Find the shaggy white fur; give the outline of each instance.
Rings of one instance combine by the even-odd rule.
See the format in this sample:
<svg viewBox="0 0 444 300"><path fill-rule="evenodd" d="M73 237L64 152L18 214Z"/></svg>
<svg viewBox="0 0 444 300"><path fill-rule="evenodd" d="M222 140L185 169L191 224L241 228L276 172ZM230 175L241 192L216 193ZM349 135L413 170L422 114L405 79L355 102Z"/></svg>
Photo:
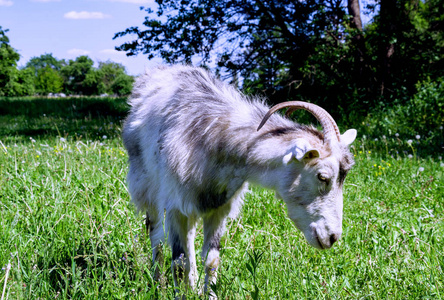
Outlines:
<svg viewBox="0 0 444 300"><path fill-rule="evenodd" d="M331 247L342 234L342 185L346 174L353 164L353 158L348 149L357 134L354 130L347 131L336 144L324 143L322 132L310 126L299 125L277 114L273 114L261 130L255 130L269 108L260 100L248 98L202 69L185 66L155 68L139 78L129 102L132 107L123 129L123 140L129 155L128 183L133 202L139 210L146 211L154 260L159 257L159 245L167 239L172 248L173 256L173 271L175 282L185 279L193 287L197 275L194 246L195 228L198 219L203 217L204 233L204 243L202 257L207 270L205 291L210 282L215 282L219 258L220 239L224 232L227 217L234 217L239 213L249 182L273 189L286 202L289 216L305 236L310 245L322 249Z"/></svg>

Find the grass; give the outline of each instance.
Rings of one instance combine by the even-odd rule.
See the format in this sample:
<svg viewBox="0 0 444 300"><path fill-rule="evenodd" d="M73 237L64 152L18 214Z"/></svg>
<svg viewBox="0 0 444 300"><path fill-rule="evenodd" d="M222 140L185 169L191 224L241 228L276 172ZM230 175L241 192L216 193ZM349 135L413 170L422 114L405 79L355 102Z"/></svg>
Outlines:
<svg viewBox="0 0 444 300"><path fill-rule="evenodd" d="M174 298L174 290L168 265L172 258L166 254L165 270L167 281L164 287L158 287L153 278L149 240L143 227L143 216L135 214L126 187L127 157L119 137L121 115L85 113L91 116L57 117L55 112L28 118L28 125L19 123L28 113L0 115L1 140L0 149L0 288L5 287L4 299L84 299L127 299ZM356 164L345 183L343 236L334 248L322 252L311 248L287 218L285 205L270 192L256 187L247 197L242 216L229 222L222 244L222 262L217 284L213 287L220 299L406 299L444 299L444 217L443 213L444 185L444 165L440 157L419 157L415 151L415 143L399 142L397 146L360 139L354 145ZM196 250L202 246L202 228L200 224L197 235ZM53 128L55 123L61 133L39 131L45 128ZM30 123L39 134L26 134ZM20 130L5 126L17 123ZM197 294L189 292L191 298L198 298ZM203 269L200 264L199 269L201 280ZM6 276L9 262L12 268Z"/></svg>

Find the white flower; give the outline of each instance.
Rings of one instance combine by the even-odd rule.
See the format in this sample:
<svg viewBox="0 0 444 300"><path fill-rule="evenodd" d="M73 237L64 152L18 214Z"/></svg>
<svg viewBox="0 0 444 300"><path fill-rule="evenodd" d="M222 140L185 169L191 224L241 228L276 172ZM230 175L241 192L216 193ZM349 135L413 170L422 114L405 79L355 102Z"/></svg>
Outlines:
<svg viewBox="0 0 444 300"><path fill-rule="evenodd" d="M66 139L62 137L60 139L61 142L66 142Z"/></svg>
<svg viewBox="0 0 444 300"><path fill-rule="evenodd" d="M31 142L34 143L37 141L31 137L30 138Z"/></svg>
<svg viewBox="0 0 444 300"><path fill-rule="evenodd" d="M423 167L419 167L418 171L419 169L419 172L423 172L424 170L424 168Z"/></svg>
<svg viewBox="0 0 444 300"><path fill-rule="evenodd" d="M444 167L444 163L441 163L440 166L443 167Z"/></svg>
<svg viewBox="0 0 444 300"><path fill-rule="evenodd" d="M107 139L107 136L105 135L104 134L102 138L104 139Z"/></svg>
<svg viewBox="0 0 444 300"><path fill-rule="evenodd" d="M399 133L395 133L395 136L398 137L399 137Z"/></svg>
<svg viewBox="0 0 444 300"><path fill-rule="evenodd" d="M413 158L413 155L409 154L408 157L408 158L412 159L410 158Z"/></svg>
<svg viewBox="0 0 444 300"><path fill-rule="evenodd" d="M382 137L385 141L386 137L384 134Z"/></svg>
<svg viewBox="0 0 444 300"><path fill-rule="evenodd" d="M378 141L378 138L375 138L374 141Z"/></svg>
<svg viewBox="0 0 444 300"><path fill-rule="evenodd" d="M408 140L407 142L410 146L413 142L412 140Z"/></svg>
<svg viewBox="0 0 444 300"><path fill-rule="evenodd" d="M415 138L418 140L421 138L420 135L416 135Z"/></svg>
<svg viewBox="0 0 444 300"><path fill-rule="evenodd" d="M36 150L37 155L41 155L42 153L41 152L37 150L37 152Z"/></svg>

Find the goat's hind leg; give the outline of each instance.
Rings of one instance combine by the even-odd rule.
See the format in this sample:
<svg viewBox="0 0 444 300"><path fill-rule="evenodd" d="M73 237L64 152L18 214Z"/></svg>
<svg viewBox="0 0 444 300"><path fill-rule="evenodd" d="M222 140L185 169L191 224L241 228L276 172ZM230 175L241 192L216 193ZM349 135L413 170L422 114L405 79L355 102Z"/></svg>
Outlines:
<svg viewBox="0 0 444 300"><path fill-rule="evenodd" d="M197 275L194 243L196 219L187 217L176 211L167 212L166 220L166 224L168 224L168 239L172 249L172 271L175 284L177 288L181 286L182 283L185 283L185 288L189 287L194 288Z"/></svg>
<svg viewBox="0 0 444 300"><path fill-rule="evenodd" d="M204 290L205 294L209 294L210 299L216 299L216 296L212 293L210 288L210 284L215 284L217 276L217 270L220 264L220 241L223 234L225 230L226 216L223 212L220 213L216 212L214 214L208 215L203 218L204 234L204 242L202 252L202 259L205 264L205 281Z"/></svg>
<svg viewBox="0 0 444 300"><path fill-rule="evenodd" d="M163 246L165 239L164 231L161 220L156 213L146 211L146 217L145 224L147 232L150 237L151 246L152 250L152 261L154 268L154 279L160 282L161 286L165 284L165 279L162 273L164 259L163 252Z"/></svg>

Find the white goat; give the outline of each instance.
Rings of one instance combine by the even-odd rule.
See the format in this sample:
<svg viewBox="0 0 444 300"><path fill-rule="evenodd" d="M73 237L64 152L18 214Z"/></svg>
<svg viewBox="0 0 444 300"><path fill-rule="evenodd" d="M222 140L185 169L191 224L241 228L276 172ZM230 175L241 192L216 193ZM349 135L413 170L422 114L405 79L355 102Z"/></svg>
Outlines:
<svg viewBox="0 0 444 300"><path fill-rule="evenodd" d="M320 249L330 248L340 237L342 232L342 210L343 206L342 185L347 173L354 163L348 147L356 138L356 130L352 129L341 135L335 122L327 112L318 106L303 102L284 102L270 109L259 100L246 98L234 88L213 77L206 70L185 66L155 68L138 79L129 102L132 108L123 128L123 140L129 155L129 166L128 182L132 200L138 210L146 211L154 262L159 259L162 243L167 239L172 248L172 271L175 284L184 277L192 288L196 279L196 266L194 240L197 220L203 217L204 241L202 256L206 267L205 292L210 282L214 282L219 261L220 239L224 232L227 217L236 217L242 205L242 198L247 189L247 182L258 184L271 189L286 202L289 217L304 234L309 244ZM323 128L323 133L310 126L299 125L272 112L288 106L291 110L304 109L312 113L319 121Z"/></svg>

